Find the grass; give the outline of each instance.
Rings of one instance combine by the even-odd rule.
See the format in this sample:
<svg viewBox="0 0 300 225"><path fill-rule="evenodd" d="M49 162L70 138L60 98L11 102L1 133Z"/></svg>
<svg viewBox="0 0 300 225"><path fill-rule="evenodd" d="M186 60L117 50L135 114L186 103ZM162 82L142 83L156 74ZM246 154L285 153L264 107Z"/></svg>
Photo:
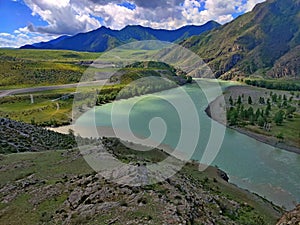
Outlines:
<svg viewBox="0 0 300 225"><path fill-rule="evenodd" d="M98 53L87 53L67 51L45 50L32 50L0 49L0 63L1 67L0 78L0 89L4 90L7 89L21 88L38 86L61 85L59 84L77 83L81 78L87 67L80 65L80 62L85 61L91 61L96 59L102 55Z"/></svg>
<svg viewBox="0 0 300 225"><path fill-rule="evenodd" d="M245 128L255 133L261 134L266 136L270 136L276 139L279 134L282 134L284 139L283 140L279 140L277 141L282 141L287 144L293 146L300 147L300 128L299 130L300 124L300 114L298 113L294 113L294 118L285 120L282 125L277 125L274 123L272 123L272 128L270 131L266 131L263 129L257 126L247 125Z"/></svg>
<svg viewBox="0 0 300 225"><path fill-rule="evenodd" d="M47 179L47 183L53 183L63 178L63 176L68 175L86 174L92 172L92 170L81 156L77 158L72 161L66 159L63 155L67 151L46 151L48 152L32 153L21 153L5 155L0 155L1 159L1 165L4 166L9 165L8 170L1 171L0 178L0 185L1 187L10 182L22 179L30 175L30 174L34 174L39 178L43 179Z"/></svg>
<svg viewBox="0 0 300 225"><path fill-rule="evenodd" d="M40 50L18 49L0 49L0 57L6 56L7 57L11 57L19 59L30 60L46 61L59 62L76 62L80 60L94 60L101 56L103 54L102 53L80 52L71 51L63 50Z"/></svg>
<svg viewBox="0 0 300 225"><path fill-rule="evenodd" d="M58 210L62 209L62 203L67 200L69 190L64 189L65 176L69 177L78 176L83 177L94 173L81 156L77 155L77 150L71 151L53 151L37 153L27 153L4 155L0 155L1 159L2 169L0 176L0 187L11 183L12 184L33 174L37 179L45 181L44 183L39 183L34 186L34 190L39 190L38 188L54 186L61 183L62 193L57 195L48 197L44 199L38 204L33 207L31 200L35 197L35 192L22 190L14 200L8 203L1 203L0 208L4 213L0 218L0 224L9 222L9 224L29 224L50 223L54 219L50 217ZM133 220L144 221L151 220L151 224L158 224L162 222L160 214L165 210L164 203L152 196L159 193L170 202L175 205L179 202L184 201L185 192L180 193L180 184L168 186L168 182L164 182L144 187L135 192L135 198L132 198L132 194L128 195L117 194L109 201L118 202L123 206L113 207L104 213L94 214L90 217L86 217L82 215L72 214L72 224L106 224L113 220L118 219L115 224L123 224L123 222ZM231 218L239 224L260 224L256 222L261 218L266 222L261 224L275 224L278 215L277 211L281 213L279 209L258 197L226 182L217 175L217 169L210 167L204 172L199 172L197 163L188 163L178 175L178 177L185 176L202 193L208 193L214 196L223 196L228 199L232 199L242 205L236 215ZM112 142L116 157L127 158L130 154L132 157L132 162L142 160L148 161L155 160L160 160L167 155L160 151L154 150L145 155L139 152L135 155L132 150L126 149L121 143ZM208 203L205 207L209 207L210 210L220 212L213 203ZM105 187L110 189L116 187L116 185L107 183ZM223 210L227 217L233 216L228 211L228 215L226 215L225 207ZM104 181L100 181L99 188L102 187ZM75 182L72 186L78 188ZM217 202L220 206L224 203ZM170 179L177 181L175 177ZM173 194L173 189L177 194ZM109 144L110 140L106 139Z"/></svg>
<svg viewBox="0 0 300 225"><path fill-rule="evenodd" d="M0 112L0 117L8 117L11 119L28 123L40 124L51 125L47 123L50 121L56 121L57 125L61 124L66 124L70 122L73 99L60 100L53 102L52 100L69 93L58 92L54 94L51 90L47 93L42 93L42 95L34 93L33 95L34 103L31 103L31 99L29 94L23 95L5 97L0 99L0 103L1 107Z"/></svg>

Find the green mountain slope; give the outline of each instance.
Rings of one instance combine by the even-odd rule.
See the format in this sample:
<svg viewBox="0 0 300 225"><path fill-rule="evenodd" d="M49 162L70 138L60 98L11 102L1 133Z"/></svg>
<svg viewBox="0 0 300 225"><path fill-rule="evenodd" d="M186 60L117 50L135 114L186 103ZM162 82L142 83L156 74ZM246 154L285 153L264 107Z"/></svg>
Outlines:
<svg viewBox="0 0 300 225"><path fill-rule="evenodd" d="M280 78L287 78L300 79L300 53L299 49L300 41L300 0L269 0L265 2L257 5L252 12L248 13L225 25L220 28L189 39L182 43L184 46L189 48L201 56L211 67L217 77L231 78L238 74L246 75L257 74L269 77Z"/></svg>

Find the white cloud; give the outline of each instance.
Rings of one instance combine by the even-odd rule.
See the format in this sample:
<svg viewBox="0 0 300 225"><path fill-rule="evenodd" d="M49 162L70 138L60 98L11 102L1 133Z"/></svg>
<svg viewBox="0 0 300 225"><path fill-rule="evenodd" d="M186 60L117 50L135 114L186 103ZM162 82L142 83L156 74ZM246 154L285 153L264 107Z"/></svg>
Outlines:
<svg viewBox="0 0 300 225"><path fill-rule="evenodd" d="M32 44L44 41L48 41L58 37L57 36L53 36L37 34L33 34L23 33L18 30L16 30L18 31L13 33L15 34L0 33L0 48L6 47L17 48L21 46L23 46L27 44Z"/></svg>
<svg viewBox="0 0 300 225"><path fill-rule="evenodd" d="M0 37L11 37L12 35L8 33L0 33Z"/></svg>
<svg viewBox="0 0 300 225"><path fill-rule="evenodd" d="M247 2L242 8L243 11L248 12L252 10L255 6L257 4L266 1L264 0L248 0Z"/></svg>
<svg viewBox="0 0 300 225"><path fill-rule="evenodd" d="M69 0L61 0L57 1L49 0L24 0L28 7L31 8L33 15L38 15L45 21L49 24L48 26L36 27L32 24L27 27L32 32L44 33L49 34L69 34L73 35L80 32L86 32L97 28L100 26L100 22L96 19L90 16L89 12L85 10L87 8L82 8L78 7L78 4L75 4Z"/></svg>
<svg viewBox="0 0 300 225"><path fill-rule="evenodd" d="M210 20L214 20L223 24L233 20L233 14L246 12L252 10L255 5L266 0L163 0L128 0L128 2L137 6L133 9L129 9L118 4L124 2L124 0L24 0L25 4L32 10L32 15L38 15L44 21L49 24L45 26L36 26L32 24L14 31L14 33L9 36L4 33L0 34L0 47L3 46L17 47L25 44L29 44L52 39L60 35L67 34L71 35L82 32L86 32L98 28L102 25L115 29L120 29L128 25L138 24L144 26L156 28L173 29L189 24L194 24L198 25L203 24ZM97 18L98 17L102 18L101 24Z"/></svg>
<svg viewBox="0 0 300 225"><path fill-rule="evenodd" d="M248 0L246 3L242 0L175 0L128 0L131 4L135 4L136 8L132 10L117 4L125 1L119 0L59 0L55 1L51 0L24 0L27 5L31 8L33 15L38 15L50 25L39 27L32 25L28 25L29 31L34 32L56 34L72 34L89 31L97 28L103 25L107 26L113 29L120 29L130 24L138 24L146 26L150 26L156 28L166 28L173 29L188 24L202 24L210 20L215 20L221 23L226 23L233 19L232 14L252 9L255 4L264 0ZM199 12L199 8L201 3L205 6L205 10ZM102 24L93 16L104 18Z"/></svg>

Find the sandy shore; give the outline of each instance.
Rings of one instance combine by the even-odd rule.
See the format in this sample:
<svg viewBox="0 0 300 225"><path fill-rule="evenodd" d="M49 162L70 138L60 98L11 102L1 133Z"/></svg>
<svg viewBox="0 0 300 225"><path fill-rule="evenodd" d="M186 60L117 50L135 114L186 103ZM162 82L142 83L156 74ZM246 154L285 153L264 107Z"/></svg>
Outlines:
<svg viewBox="0 0 300 225"><path fill-rule="evenodd" d="M226 120L226 115L221 115L215 112L219 112L224 111L219 107L223 108L227 106L222 105L222 96L220 96L212 102L209 105L206 110L205 110L208 116L214 120L224 125L241 133L257 140L258 141L265 143L274 147L299 154L300 154L300 149L294 146L289 145L285 143L279 142L278 141L275 137L268 136L256 133L253 132L244 128L243 128L232 126L227 125ZM252 91L253 92L254 87L242 86L233 86L226 89L226 92L230 92L233 96L238 95L241 93L248 94Z"/></svg>

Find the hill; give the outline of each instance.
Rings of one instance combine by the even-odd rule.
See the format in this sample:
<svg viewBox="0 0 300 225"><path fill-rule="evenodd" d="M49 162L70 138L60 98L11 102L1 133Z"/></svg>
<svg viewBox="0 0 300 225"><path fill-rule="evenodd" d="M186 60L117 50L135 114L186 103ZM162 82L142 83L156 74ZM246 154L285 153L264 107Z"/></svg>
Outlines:
<svg viewBox="0 0 300 225"><path fill-rule="evenodd" d="M99 52L103 52L124 44L135 41L152 40L157 40L171 42L176 42L181 41L185 39L194 35L198 35L206 31L211 30L221 25L213 21L211 21L201 26L187 26L174 30L153 29L148 27L138 26L140 25L127 26L121 30L111 30L110 28L102 27L96 30L90 32L77 34L77 35L69 37L63 36L58 39L48 42L35 44L31 45L27 45L20 48L33 49L58 49L80 51Z"/></svg>
<svg viewBox="0 0 300 225"><path fill-rule="evenodd" d="M24 123L18 122L5 118L0 118L0 154L5 154L23 152L35 152L49 150L60 150L73 148L77 146L74 136L70 135L66 135L47 130L43 128L38 127Z"/></svg>
<svg viewBox="0 0 300 225"><path fill-rule="evenodd" d="M218 169L210 167L204 172L199 172L197 163L190 162L179 172L165 181L156 184L139 187L132 187L128 185L118 185L105 178L93 171L85 161L78 150L50 151L31 153L0 155L1 162L0 187L1 192L0 201L0 224L30 224L127 224L201 224L274 224L283 212L280 208L259 197L228 183L228 178L226 174ZM99 140L101 148L106 150L124 163L130 163L135 171L144 165L159 162L168 157L167 153L157 149L146 152L135 151L125 147L119 140L103 138ZM125 171L118 173L113 174L121 178L141 179L145 174L136 174ZM10 124L14 123L14 129L20 133L27 130L27 125L11 121L5 121ZM53 134L53 132L32 127L37 135L42 134L45 139L45 133ZM14 133L9 133L16 144L20 141L14 138Z"/></svg>
<svg viewBox="0 0 300 225"><path fill-rule="evenodd" d="M274 78L279 78L300 79L300 0L269 0L259 4L250 12L239 17L235 20L219 28L201 35L192 37L183 42L182 45L189 48L201 56L210 66L217 77L222 77L226 79L230 79L237 75L248 75L252 74L265 77Z"/></svg>
<svg viewBox="0 0 300 225"><path fill-rule="evenodd" d="M21 50L17 49L0 49L0 64L1 68L0 75L0 89L8 89L28 87L66 84L79 82L82 75L86 69L86 66L80 65L80 62L87 61L91 61L99 57L101 53L92 53L82 52L66 51L44 50L39 50L25 49Z"/></svg>
<svg viewBox="0 0 300 225"><path fill-rule="evenodd" d="M189 82L189 84L192 80L186 76L186 74L178 69L174 68L174 67L162 62L148 61L144 61L146 62L136 62L132 64L128 65L124 68L120 70L110 78L110 82L119 82L122 84L128 84L134 81L142 78L153 77L160 77L165 78L168 80L172 81L178 85L183 85Z"/></svg>

